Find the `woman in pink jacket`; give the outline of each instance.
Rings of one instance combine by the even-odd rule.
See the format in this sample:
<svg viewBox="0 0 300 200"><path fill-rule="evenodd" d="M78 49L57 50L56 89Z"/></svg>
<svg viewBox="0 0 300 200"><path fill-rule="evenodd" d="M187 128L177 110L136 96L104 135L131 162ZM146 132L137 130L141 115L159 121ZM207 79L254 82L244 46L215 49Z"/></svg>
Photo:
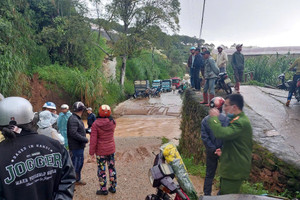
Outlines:
<svg viewBox="0 0 300 200"><path fill-rule="evenodd" d="M90 148L89 153L93 158L96 153L96 157L98 166L98 172L97 172L100 184L100 190L97 190L96 195L107 195L108 191L112 193L116 193L116 187L117 183L116 178L115 162L114 158L115 150L114 131L116 126L115 120L111 117L111 108L107 105L102 105L99 109L99 113L97 119L93 124L91 129L90 144ZM106 162L109 170L110 182L110 186L107 191L107 185L105 169L106 169Z"/></svg>

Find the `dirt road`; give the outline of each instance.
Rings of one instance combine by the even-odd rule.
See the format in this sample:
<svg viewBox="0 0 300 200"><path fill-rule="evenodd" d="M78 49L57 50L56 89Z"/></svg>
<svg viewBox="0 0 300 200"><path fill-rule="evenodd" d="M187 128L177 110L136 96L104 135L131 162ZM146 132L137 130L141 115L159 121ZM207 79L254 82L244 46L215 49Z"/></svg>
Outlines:
<svg viewBox="0 0 300 200"><path fill-rule="evenodd" d="M86 159L83 169L83 179L88 185L76 187L74 199L79 200L101 199L112 200L128 199L137 200L144 200L147 194L155 193L155 189L151 187L148 176L148 170L153 165L154 157L153 152L158 154L162 136L167 137L175 143L177 143L181 132L179 128L180 124L180 113L182 101L178 94L166 93L159 98L133 100L129 100L122 103L114 110L115 115L120 116L116 119L117 127L115 132L116 148L116 165L118 182L117 193L106 196L97 196L96 191L99 187L98 180L96 175L97 169L96 163L86 163ZM196 177L191 177L197 191L200 195L203 185L203 179ZM86 158L88 151L88 146L85 151Z"/></svg>

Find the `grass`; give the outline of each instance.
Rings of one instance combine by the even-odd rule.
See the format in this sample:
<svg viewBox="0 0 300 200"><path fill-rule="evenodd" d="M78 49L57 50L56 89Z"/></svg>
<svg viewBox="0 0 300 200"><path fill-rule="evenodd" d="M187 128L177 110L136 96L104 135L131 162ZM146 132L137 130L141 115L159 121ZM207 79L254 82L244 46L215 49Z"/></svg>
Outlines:
<svg viewBox="0 0 300 200"><path fill-rule="evenodd" d="M162 139L162 144L170 143L168 142L171 141L167 138L163 136L161 139Z"/></svg>
<svg viewBox="0 0 300 200"><path fill-rule="evenodd" d="M194 176L199 176L203 178L205 177L206 166L200 163L199 164L195 164L194 159L193 157L187 158L183 156L182 157L183 161L189 173L190 174Z"/></svg>

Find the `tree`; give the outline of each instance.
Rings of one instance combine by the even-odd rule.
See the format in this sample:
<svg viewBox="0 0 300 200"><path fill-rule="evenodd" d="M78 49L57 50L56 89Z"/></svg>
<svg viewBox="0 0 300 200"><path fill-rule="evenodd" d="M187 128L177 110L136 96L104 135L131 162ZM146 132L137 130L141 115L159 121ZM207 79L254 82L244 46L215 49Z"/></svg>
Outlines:
<svg viewBox="0 0 300 200"><path fill-rule="evenodd" d="M178 17L180 10L180 4L178 0L112 0L111 4L107 4L107 13L111 15L113 20L122 22L123 28L120 34L119 39L114 46L116 53L122 57L121 75L120 82L122 86L124 85L127 59L135 52L140 49L145 45L150 45L148 40L146 40L147 36L147 32L150 28L150 27L155 25L162 28L170 28L174 31L178 30L179 26L179 21Z"/></svg>

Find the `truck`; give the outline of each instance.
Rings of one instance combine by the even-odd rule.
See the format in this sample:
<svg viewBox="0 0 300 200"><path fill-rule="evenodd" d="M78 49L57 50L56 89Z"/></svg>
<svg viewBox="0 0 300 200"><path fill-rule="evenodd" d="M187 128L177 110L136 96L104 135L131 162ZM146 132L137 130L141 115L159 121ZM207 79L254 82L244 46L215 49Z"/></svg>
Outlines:
<svg viewBox="0 0 300 200"><path fill-rule="evenodd" d="M162 81L160 80L153 80L152 83L152 88L156 88L160 87L160 89L162 85Z"/></svg>
<svg viewBox="0 0 300 200"><path fill-rule="evenodd" d="M182 80L178 77L173 77L172 80L172 86L175 85L176 87L176 89L178 89L180 85L181 81Z"/></svg>
<svg viewBox="0 0 300 200"><path fill-rule="evenodd" d="M138 80L134 81L135 94L133 96L134 98L143 97L149 97L149 89L150 87L149 80Z"/></svg>
<svg viewBox="0 0 300 200"><path fill-rule="evenodd" d="M170 92L171 91L172 81L171 79L165 79L167 80L163 80L162 83L162 88L163 92Z"/></svg>

